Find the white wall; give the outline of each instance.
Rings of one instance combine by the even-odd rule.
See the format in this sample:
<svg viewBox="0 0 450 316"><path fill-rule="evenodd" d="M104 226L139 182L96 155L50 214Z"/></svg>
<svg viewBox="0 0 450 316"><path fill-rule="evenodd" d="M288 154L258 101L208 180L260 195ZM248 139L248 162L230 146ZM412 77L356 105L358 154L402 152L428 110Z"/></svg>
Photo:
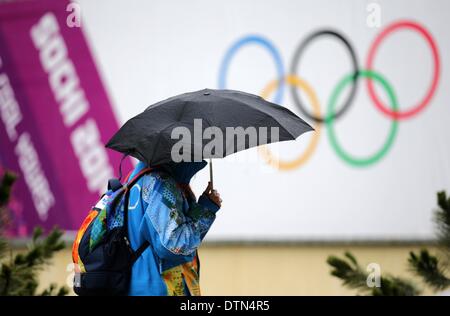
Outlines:
<svg viewBox="0 0 450 316"><path fill-rule="evenodd" d="M432 210L435 205L435 191L450 188L450 125L448 121L450 113L447 62L450 51L450 43L448 38L450 1L371 1L381 5L381 28L369 28L366 23L368 1L355 0L337 1L293 1L289 0L237 1L159 1L81 0L82 23L119 118L123 123L152 103L179 93L206 88L217 88L220 64L227 49L240 37L250 34L259 34L270 40L280 52L287 72L295 49L306 35L320 28L333 28L345 35L354 46L361 67L365 66L368 49L376 35L388 24L399 19L412 19L425 26L436 39L441 59L441 76L438 89L430 104L414 118L399 122L398 131L392 147L384 158L376 164L363 168L352 167L339 158L331 147L325 125L315 153L302 167L289 171L277 171L261 161L252 163L245 162L253 151L215 162L215 185L224 198L224 205L208 239L298 239L302 240L367 239L423 239L432 237ZM410 108L423 96L431 80L433 65L430 48L417 33L402 30L394 33L385 40L377 54L375 68L391 82L402 110ZM376 151L386 139L392 121L376 109L368 95L365 82L361 79L357 96L350 109L335 125L338 137L345 150L358 156L365 156ZM350 61L343 47L331 39L321 38L309 46L301 60L301 75L316 91L324 114L331 90L340 79L351 71ZM247 46L234 57L228 73L228 87L259 94L265 85L276 77L273 60L261 47ZM282 159L291 159L302 153L312 136L306 134L296 141L280 145L279 154ZM206 169L194 180L194 187L199 194L209 177ZM292 101L290 90L285 89L283 105L300 114Z"/></svg>

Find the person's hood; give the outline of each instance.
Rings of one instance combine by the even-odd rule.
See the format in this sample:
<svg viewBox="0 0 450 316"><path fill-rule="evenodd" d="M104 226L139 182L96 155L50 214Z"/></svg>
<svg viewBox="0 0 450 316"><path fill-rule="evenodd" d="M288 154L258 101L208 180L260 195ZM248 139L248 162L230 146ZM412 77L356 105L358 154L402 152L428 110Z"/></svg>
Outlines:
<svg viewBox="0 0 450 316"><path fill-rule="evenodd" d="M195 174L206 166L208 164L204 159L200 162L184 162L176 163L172 162L162 165L163 168L167 170L178 183L185 184L189 184L190 181Z"/></svg>

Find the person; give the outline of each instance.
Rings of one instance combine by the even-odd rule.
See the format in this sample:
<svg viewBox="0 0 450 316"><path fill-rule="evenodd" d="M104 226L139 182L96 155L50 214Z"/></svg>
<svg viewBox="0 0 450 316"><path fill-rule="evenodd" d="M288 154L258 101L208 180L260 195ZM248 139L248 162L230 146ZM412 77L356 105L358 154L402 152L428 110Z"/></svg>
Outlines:
<svg viewBox="0 0 450 316"><path fill-rule="evenodd" d="M128 214L128 232L131 245L134 251L147 240L150 244L134 264L132 268L129 295L135 296L152 295L200 295L199 274L200 267L197 250L214 221L222 202L219 193L211 188L211 182L197 201L189 184L191 179L195 174L206 166L206 161L192 162L169 163L155 167L152 171L141 178L130 190ZM131 178L142 170L147 167L145 163L139 162L129 177Z"/></svg>

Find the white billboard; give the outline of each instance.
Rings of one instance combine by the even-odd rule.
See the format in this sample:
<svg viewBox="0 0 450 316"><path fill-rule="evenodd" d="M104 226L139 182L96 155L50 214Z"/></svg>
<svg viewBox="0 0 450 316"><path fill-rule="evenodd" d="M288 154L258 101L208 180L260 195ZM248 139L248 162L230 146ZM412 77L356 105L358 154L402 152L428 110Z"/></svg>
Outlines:
<svg viewBox="0 0 450 316"><path fill-rule="evenodd" d="M316 128L316 132L301 136L297 141L281 143L271 156L281 162L278 167L269 166L254 149L214 163L214 183L224 199L223 206L209 235L208 240L410 240L427 239L433 236L432 211L437 190L450 189L450 96L447 67L450 54L449 25L450 1L390 1L330 0L308 1L272 0L256 1L158 1L81 0L82 25L120 121L124 122L151 104L176 94L207 88L225 88L242 90L261 95L292 110ZM193 187L199 195L206 184L210 173L206 169L194 179ZM326 114L334 119L324 121Z"/></svg>

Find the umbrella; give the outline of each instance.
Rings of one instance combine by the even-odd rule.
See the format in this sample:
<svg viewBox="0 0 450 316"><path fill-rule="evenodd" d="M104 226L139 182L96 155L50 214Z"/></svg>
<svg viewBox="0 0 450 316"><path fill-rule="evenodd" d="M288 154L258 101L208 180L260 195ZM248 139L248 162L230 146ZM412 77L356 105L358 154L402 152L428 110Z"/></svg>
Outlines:
<svg viewBox="0 0 450 316"><path fill-rule="evenodd" d="M221 158L227 155L252 147L280 141L294 140L302 134L313 129L310 125L285 107L269 102L256 95L234 90L222 90L205 89L197 91L181 94L156 103L150 106L143 112L127 121L109 141L106 147L136 158L147 163L152 166L174 161L172 150L176 144L183 145L180 151L184 156L196 161L206 158ZM190 133L190 139L180 139L174 136L174 131ZM244 132L244 139L240 141L234 136L229 138L230 131L238 132ZM213 135L217 145L210 151L206 151L205 146L212 141ZM276 128L277 134L272 133ZM210 137L203 137L207 133Z"/></svg>

